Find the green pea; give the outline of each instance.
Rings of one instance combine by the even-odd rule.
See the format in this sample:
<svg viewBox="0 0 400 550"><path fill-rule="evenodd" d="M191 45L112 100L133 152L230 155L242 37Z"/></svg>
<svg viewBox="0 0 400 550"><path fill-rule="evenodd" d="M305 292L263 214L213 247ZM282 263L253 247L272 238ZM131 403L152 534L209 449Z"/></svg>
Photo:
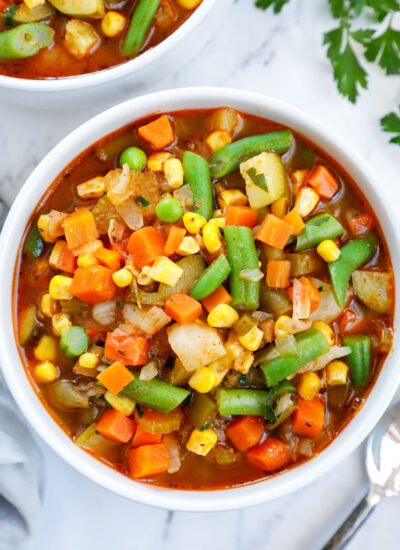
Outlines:
<svg viewBox="0 0 400 550"><path fill-rule="evenodd" d="M86 352L88 348L89 344L89 338L87 333L82 327L78 326L71 326L62 336L60 342L60 348L65 354L68 359L73 359L78 356Z"/></svg>
<svg viewBox="0 0 400 550"><path fill-rule="evenodd" d="M177 199L169 198L164 198L157 204L156 209L156 215L161 221L169 223L173 223L177 221L182 217L183 213L183 209L181 203Z"/></svg>
<svg viewBox="0 0 400 550"><path fill-rule="evenodd" d="M140 149L136 147L129 147L123 151L120 157L120 163L121 169L124 164L128 164L129 168L133 170L139 171L143 169L147 161L147 157L145 153Z"/></svg>

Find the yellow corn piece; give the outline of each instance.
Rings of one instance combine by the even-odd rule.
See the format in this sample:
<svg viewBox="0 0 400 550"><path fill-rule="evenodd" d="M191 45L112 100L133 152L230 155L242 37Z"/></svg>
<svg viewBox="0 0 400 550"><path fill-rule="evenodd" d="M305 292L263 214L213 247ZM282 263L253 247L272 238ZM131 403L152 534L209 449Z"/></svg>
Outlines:
<svg viewBox="0 0 400 550"><path fill-rule="evenodd" d="M281 219L282 218L286 215L287 211L288 204L288 200L286 197L282 197L271 204L271 213L277 217Z"/></svg>
<svg viewBox="0 0 400 550"><path fill-rule="evenodd" d="M172 154L168 152L156 152L158 153L154 153L149 156L147 162L147 166L149 170L158 172L162 172L164 167L164 163L168 160L173 158Z"/></svg>
<svg viewBox="0 0 400 550"><path fill-rule="evenodd" d="M62 312L55 314L52 318L52 326L54 334L58 337L61 337L67 329L68 330L72 325L72 323L68 315Z"/></svg>
<svg viewBox="0 0 400 550"><path fill-rule="evenodd" d="M245 348L250 351L256 351L260 346L262 342L264 334L262 330L255 326L248 331L248 332L241 336L239 336L239 341L241 345Z"/></svg>
<svg viewBox="0 0 400 550"><path fill-rule="evenodd" d="M114 282L118 287L123 288L128 286L132 283L133 279L133 275L132 274L128 269L124 268L122 268L112 274L112 278Z"/></svg>
<svg viewBox="0 0 400 550"><path fill-rule="evenodd" d="M101 177L96 177L80 184L76 188L79 197L86 199L100 198L105 194L106 190L103 178Z"/></svg>
<svg viewBox="0 0 400 550"><path fill-rule="evenodd" d="M141 285L146 286L154 282L150 275L151 270L151 266L144 266L141 271L137 277L137 282ZM127 267L124 268L127 269Z"/></svg>
<svg viewBox="0 0 400 550"><path fill-rule="evenodd" d="M186 212L182 218L183 223L185 227L188 232L193 234L198 233L207 222L205 218L199 214L190 212Z"/></svg>
<svg viewBox="0 0 400 550"><path fill-rule="evenodd" d="M334 261L338 259L340 255L340 251L336 244L331 240L323 240L317 247L317 252L325 262L329 263Z"/></svg>
<svg viewBox="0 0 400 550"><path fill-rule="evenodd" d="M57 300L53 299L48 292L42 296L41 301L41 310L44 315L51 318L53 315L57 313L58 308L58 304Z"/></svg>
<svg viewBox="0 0 400 550"><path fill-rule="evenodd" d="M347 365L342 361L336 360L327 365L326 371L327 384L331 386L342 385L347 383L348 371Z"/></svg>
<svg viewBox="0 0 400 550"><path fill-rule="evenodd" d="M212 152L214 152L222 148L231 143L232 139L230 133L225 130L215 130L208 135L206 139L206 143Z"/></svg>
<svg viewBox="0 0 400 550"><path fill-rule="evenodd" d="M110 404L112 408L118 411L126 416L131 416L134 411L136 403L131 399L127 397L115 395L108 391L104 395L104 399Z"/></svg>
<svg viewBox="0 0 400 550"><path fill-rule="evenodd" d="M254 361L254 356L252 352L250 351L246 351L234 360L233 369L234 370L242 374L247 374L249 371Z"/></svg>
<svg viewBox="0 0 400 550"><path fill-rule="evenodd" d="M207 321L209 325L215 328L230 328L239 320L239 315L237 311L229 305L221 303L211 310L207 317Z"/></svg>
<svg viewBox="0 0 400 550"><path fill-rule="evenodd" d="M209 220L209 223L212 223L216 225L217 227L222 229L223 228L226 226L226 218L224 217L214 217Z"/></svg>
<svg viewBox="0 0 400 550"><path fill-rule="evenodd" d="M319 376L315 373L310 371L305 373L301 375L301 379L298 386L298 394L304 399L310 401L314 399L318 393L321 386L321 382Z"/></svg>
<svg viewBox="0 0 400 550"><path fill-rule="evenodd" d="M101 25L102 32L108 37L112 38L117 36L122 33L126 23L126 18L122 13L114 11L108 11L102 20Z"/></svg>
<svg viewBox="0 0 400 550"><path fill-rule="evenodd" d="M326 323L322 321L316 321L313 326L324 335L327 339L331 347L332 346L333 346L335 342L335 335L333 329Z"/></svg>
<svg viewBox="0 0 400 550"><path fill-rule="evenodd" d="M213 371L215 376L215 380L214 387L219 386L222 381L232 367L233 362L227 353L225 356L220 359L215 361L207 366Z"/></svg>
<svg viewBox="0 0 400 550"><path fill-rule="evenodd" d="M45 0L24 0L24 2L29 9L32 10L36 8L45 4Z"/></svg>
<svg viewBox="0 0 400 550"><path fill-rule="evenodd" d="M188 237L184 237L181 243L176 251L179 255L183 256L187 256L198 253L200 251L200 247L199 245L193 237L187 236Z"/></svg>
<svg viewBox="0 0 400 550"><path fill-rule="evenodd" d="M52 363L48 361L46 361L34 367L33 371L33 375L36 381L40 383L48 383L52 382L57 379L58 375L58 370L56 366Z"/></svg>
<svg viewBox="0 0 400 550"><path fill-rule="evenodd" d="M83 253L83 254L79 254L77 258L77 263L78 267L88 267L99 264L93 253Z"/></svg>
<svg viewBox="0 0 400 550"><path fill-rule="evenodd" d="M187 450L201 456L206 456L211 450L217 442L218 438L216 432L211 429L206 429L202 431L198 429L194 429L192 432L186 445Z"/></svg>
<svg viewBox="0 0 400 550"><path fill-rule="evenodd" d="M230 190L225 190L220 193L218 199L219 204L222 209L229 206L248 205L248 199L246 195L241 191L237 189L228 189Z"/></svg>
<svg viewBox="0 0 400 550"><path fill-rule="evenodd" d="M59 275L54 275L50 281L49 288L49 293L52 298L56 300L70 300L73 298L73 294L71 292L72 278L67 276Z"/></svg>
<svg viewBox="0 0 400 550"><path fill-rule="evenodd" d="M286 328L283 324L286 321L290 321L291 319L288 315L283 315L277 318L274 328L274 333L276 338L282 337L288 335L289 333Z"/></svg>
<svg viewBox="0 0 400 550"><path fill-rule="evenodd" d="M203 227L202 232L204 244L209 253L212 254L216 253L221 247L221 242L219 230L215 224L211 223L206 223Z"/></svg>
<svg viewBox="0 0 400 550"><path fill-rule="evenodd" d="M228 336L227 340L224 347L228 355L231 359L233 361L245 352L245 350L241 344L239 343L238 336L235 331L231 331Z"/></svg>
<svg viewBox="0 0 400 550"><path fill-rule="evenodd" d="M168 258L164 256L157 258L151 268L149 275L154 280L172 287L174 286L183 274L183 269Z"/></svg>
<svg viewBox="0 0 400 550"><path fill-rule="evenodd" d="M175 158L172 158L165 161L164 164L163 169L169 185L174 189L178 189L183 185L184 179L184 175L183 166L180 160Z"/></svg>
<svg viewBox="0 0 400 550"><path fill-rule="evenodd" d="M303 187L299 192L296 197L295 203L295 207L301 217L305 217L309 215L319 203L320 199L319 195L315 191L309 187Z"/></svg>
<svg viewBox="0 0 400 550"><path fill-rule="evenodd" d="M55 361L57 357L58 343L57 339L51 336L46 335L42 335L37 345L34 350L34 355L37 360L42 361Z"/></svg>
<svg viewBox="0 0 400 550"><path fill-rule="evenodd" d="M96 368L99 363L99 358L95 353L87 352L81 355L78 360L80 366L87 369L92 369Z"/></svg>
<svg viewBox="0 0 400 550"><path fill-rule="evenodd" d="M189 379L188 384L195 390L200 393L208 393L215 386L216 378L213 370L207 367L202 367L195 371Z"/></svg>

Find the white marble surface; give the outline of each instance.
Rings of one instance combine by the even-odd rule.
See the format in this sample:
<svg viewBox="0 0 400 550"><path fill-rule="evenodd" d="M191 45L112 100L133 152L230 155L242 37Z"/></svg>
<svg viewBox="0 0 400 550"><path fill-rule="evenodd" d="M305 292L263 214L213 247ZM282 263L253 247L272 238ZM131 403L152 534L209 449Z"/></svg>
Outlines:
<svg viewBox="0 0 400 550"><path fill-rule="evenodd" d="M363 446L322 478L302 490L270 503L243 511L199 515L167 512L126 501L98 487L72 469L41 442L46 468L42 521L37 531L23 550L111 549L126 550L136 547L152 550L193 550L225 548L235 550L281 549L286 550L317 550L365 490L366 484L363 462ZM177 86L198 85L232 86L262 92L287 101L311 113L333 128L365 156L382 181L381 192L400 204L399 172L400 168L400 148L387 144L387 136L380 132L377 119L400 103L400 81L399 77L385 78L381 71L371 69L370 87L355 107L338 95L321 43L322 32L333 26L325 0L292 0L279 18L254 9L252 0L237 0L226 22L197 59L189 67L180 68L178 59L168 81L152 85L151 90ZM59 140L79 124L103 109L104 105L97 104L72 112L38 112L3 104L0 109L0 195L10 203L32 169ZM400 499L393 499L382 504L349 546L349 550L358 550L380 546L390 550L398 549L397 527L400 510Z"/></svg>

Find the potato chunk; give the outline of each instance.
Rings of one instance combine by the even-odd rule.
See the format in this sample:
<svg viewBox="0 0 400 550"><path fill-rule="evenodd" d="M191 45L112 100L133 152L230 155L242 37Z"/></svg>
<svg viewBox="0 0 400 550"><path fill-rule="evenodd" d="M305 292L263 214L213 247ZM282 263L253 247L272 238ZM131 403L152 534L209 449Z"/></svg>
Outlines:
<svg viewBox="0 0 400 550"><path fill-rule="evenodd" d="M381 313L386 313L391 310L393 303L393 272L363 271L359 270L354 272L352 275L352 281L355 292L357 296L366 306L375 311Z"/></svg>
<svg viewBox="0 0 400 550"><path fill-rule="evenodd" d="M246 183L246 191L249 201L251 207L257 209L270 204L283 196L286 189L286 177L281 159L278 154L269 152L263 152L240 164L240 172Z"/></svg>
<svg viewBox="0 0 400 550"><path fill-rule="evenodd" d="M87 17L100 19L104 17L105 13L105 8L103 0L49 0L49 3L53 5L60 12L67 15L79 17Z"/></svg>
<svg viewBox="0 0 400 550"><path fill-rule="evenodd" d="M100 38L91 24L74 19L72 19L66 24L65 41L65 45L70 54L77 59L82 59L90 55L99 42Z"/></svg>

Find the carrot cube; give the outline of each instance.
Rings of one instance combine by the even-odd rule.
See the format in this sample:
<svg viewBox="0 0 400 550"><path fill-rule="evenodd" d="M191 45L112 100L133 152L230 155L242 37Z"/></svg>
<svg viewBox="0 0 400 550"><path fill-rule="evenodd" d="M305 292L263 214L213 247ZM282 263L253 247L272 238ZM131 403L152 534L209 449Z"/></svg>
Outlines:
<svg viewBox="0 0 400 550"><path fill-rule="evenodd" d="M357 235L362 234L370 230L374 225L374 221L373 216L367 213L357 214L347 222L350 230L352 234Z"/></svg>
<svg viewBox="0 0 400 550"><path fill-rule="evenodd" d="M296 209L292 209L287 215L283 217L283 221L293 226L294 228L293 234L295 235L299 235L302 231L304 229L305 225L302 218Z"/></svg>
<svg viewBox="0 0 400 550"><path fill-rule="evenodd" d="M150 340L141 336L133 336L126 334L121 331L115 331L113 332L108 332L106 338L104 354L106 359L110 361L117 361L122 363L122 364L135 366L145 364L148 359L148 353L150 345Z"/></svg>
<svg viewBox="0 0 400 550"><path fill-rule="evenodd" d="M258 212L254 210L247 206L229 206L226 211L226 225L242 226L246 226L252 228L257 225L258 217Z"/></svg>
<svg viewBox="0 0 400 550"><path fill-rule="evenodd" d="M324 165L319 165L313 169L311 173L307 179L307 184L314 188L314 189L322 199L331 199L337 192L339 188L339 185L336 179L330 171Z"/></svg>
<svg viewBox="0 0 400 550"><path fill-rule="evenodd" d="M266 280L267 286L271 288L282 289L288 288L290 285L290 280L291 262L287 260L270 260L267 265L267 269Z"/></svg>
<svg viewBox="0 0 400 550"><path fill-rule="evenodd" d="M117 287L112 279L113 271L103 266L95 265L96 266L83 267L79 267L75 270L72 282L71 289L72 294L83 301L92 305L112 299L116 293Z"/></svg>
<svg viewBox="0 0 400 550"><path fill-rule="evenodd" d="M127 246L127 250L132 257L136 267L140 269L147 265L151 265L157 258L164 255L164 248L165 244L163 239L159 232L152 226L148 226L138 230L131 234Z"/></svg>
<svg viewBox="0 0 400 550"><path fill-rule="evenodd" d="M52 251L49 258L49 262L52 267L58 270L63 271L67 273L74 273L76 266L77 262L76 258L68 247L66 241L60 240L55 243Z"/></svg>
<svg viewBox="0 0 400 550"><path fill-rule="evenodd" d="M134 379L133 374L120 362L117 361L107 368L98 375L97 378L105 388L113 394L116 395Z"/></svg>
<svg viewBox="0 0 400 550"><path fill-rule="evenodd" d="M298 401L298 407L292 417L292 424L293 432L297 434L312 438L318 436L323 427L325 416L324 404L318 396L311 401L307 401L299 396Z"/></svg>
<svg viewBox="0 0 400 550"><path fill-rule="evenodd" d="M67 245L70 250L78 248L90 241L98 238L99 234L96 225L92 212L84 208L82 208L70 214L64 219L63 224Z"/></svg>
<svg viewBox="0 0 400 550"><path fill-rule="evenodd" d="M152 434L144 430L138 425L134 436L132 442L133 447L138 447L144 445L149 445L159 443L162 441L162 434Z"/></svg>
<svg viewBox="0 0 400 550"><path fill-rule="evenodd" d="M110 250L106 248L102 247L94 251L93 253L96 259L103 265L110 269L114 272L119 270L121 266L121 261L120 254L114 250Z"/></svg>
<svg viewBox="0 0 400 550"><path fill-rule="evenodd" d="M222 284L212 293L201 301L206 310L209 312L213 309L220 304L227 304L229 305L232 301L232 297L228 292Z"/></svg>
<svg viewBox="0 0 400 550"><path fill-rule="evenodd" d="M152 149L157 150L163 149L172 144L175 138L173 128L170 119L165 115L162 116L147 124L138 128L138 133L141 138L148 142Z"/></svg>
<svg viewBox="0 0 400 550"><path fill-rule="evenodd" d="M117 410L107 409L102 415L96 426L96 431L106 438L119 443L127 443L133 436L135 432L136 424L133 420L127 417Z"/></svg>
<svg viewBox="0 0 400 550"><path fill-rule="evenodd" d="M187 294L183 293L178 293L171 296L165 303L164 310L169 316L181 325L190 324L202 314L202 304Z"/></svg>
<svg viewBox="0 0 400 550"><path fill-rule="evenodd" d="M231 441L238 450L243 451L259 443L264 433L264 424L260 418L255 416L242 416L229 425L226 430L226 434Z"/></svg>
<svg viewBox="0 0 400 550"><path fill-rule="evenodd" d="M246 456L249 461L250 462L257 467L267 472L273 472L285 466L292 458L290 449L283 441L270 437L268 437L264 442L251 449Z"/></svg>
<svg viewBox="0 0 400 550"><path fill-rule="evenodd" d="M168 256L174 254L181 244L186 233L186 229L173 225L170 229L164 249L164 253Z"/></svg>
<svg viewBox="0 0 400 550"><path fill-rule="evenodd" d="M283 250L290 236L293 235L294 229L293 225L286 222L271 214L268 214L262 223L256 235L256 239L257 239L275 248Z"/></svg>
<svg viewBox="0 0 400 550"><path fill-rule="evenodd" d="M138 447L131 448L128 452L128 466L131 479L141 479L148 478L159 475L167 471L170 465L169 451L165 443L158 443L160 444L145 445Z"/></svg>

